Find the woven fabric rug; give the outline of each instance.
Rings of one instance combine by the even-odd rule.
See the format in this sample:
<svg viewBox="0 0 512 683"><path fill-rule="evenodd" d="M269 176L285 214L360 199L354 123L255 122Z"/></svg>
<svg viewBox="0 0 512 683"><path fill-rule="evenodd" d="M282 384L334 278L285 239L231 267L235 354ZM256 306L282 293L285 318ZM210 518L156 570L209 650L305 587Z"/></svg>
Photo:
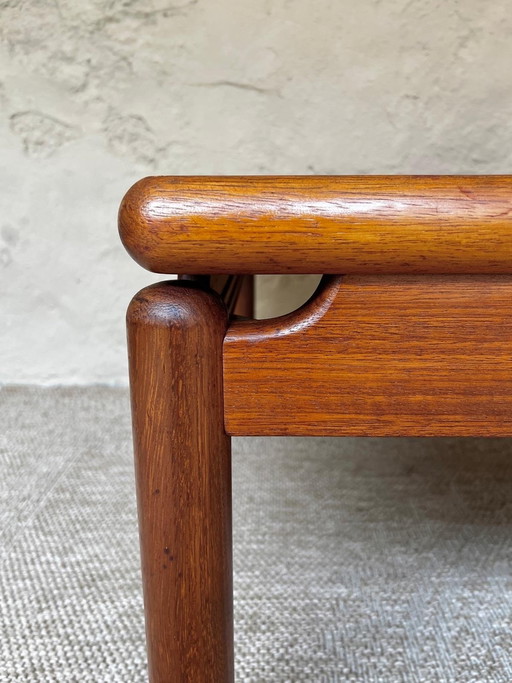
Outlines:
<svg viewBox="0 0 512 683"><path fill-rule="evenodd" d="M512 678L512 441L506 440L436 439L251 439L234 439L234 543L237 682L303 682L510 682ZM106 388L35 389L18 387L0 389L0 629L0 681L143 682L146 675L128 399L126 390Z"/></svg>

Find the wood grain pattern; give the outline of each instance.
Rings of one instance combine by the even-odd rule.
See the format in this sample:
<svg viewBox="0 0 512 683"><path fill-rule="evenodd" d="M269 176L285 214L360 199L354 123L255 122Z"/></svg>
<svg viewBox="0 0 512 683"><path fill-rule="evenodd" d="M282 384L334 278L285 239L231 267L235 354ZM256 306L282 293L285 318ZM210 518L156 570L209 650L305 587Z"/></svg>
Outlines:
<svg viewBox="0 0 512 683"><path fill-rule="evenodd" d="M137 294L130 305L127 316L136 472L149 667L151 683L227 683L233 681L230 442L223 428L222 370L222 342L227 325L227 312L218 295L200 290L199 283L174 281L150 286Z"/></svg>
<svg viewBox="0 0 512 683"><path fill-rule="evenodd" d="M274 320L233 322L224 343L225 418L227 431L234 435L330 435L512 436L512 276L371 276L354 276L325 278L316 296L299 311Z"/></svg>
<svg viewBox="0 0 512 683"><path fill-rule="evenodd" d="M132 257L149 270L168 273L495 273L512 273L512 176L324 176L282 177L256 176L252 177L151 177L139 182L127 193L120 208L119 223L121 238Z"/></svg>

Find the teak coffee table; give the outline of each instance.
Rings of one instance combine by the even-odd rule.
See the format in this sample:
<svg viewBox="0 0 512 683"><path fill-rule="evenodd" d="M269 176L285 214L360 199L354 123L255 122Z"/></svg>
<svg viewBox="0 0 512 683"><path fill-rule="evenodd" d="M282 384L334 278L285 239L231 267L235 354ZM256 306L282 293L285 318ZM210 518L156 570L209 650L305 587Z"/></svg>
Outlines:
<svg viewBox="0 0 512 683"><path fill-rule="evenodd" d="M181 273L183 279L149 286L133 297L127 316L136 470L150 680L154 682L224 683L233 680L230 435L510 436L512 432L512 176L257 177L156 177L143 179L129 190L120 208L120 233L127 250L144 268L161 273ZM272 320L251 320L251 275L261 273L324 273L316 294L297 311Z"/></svg>

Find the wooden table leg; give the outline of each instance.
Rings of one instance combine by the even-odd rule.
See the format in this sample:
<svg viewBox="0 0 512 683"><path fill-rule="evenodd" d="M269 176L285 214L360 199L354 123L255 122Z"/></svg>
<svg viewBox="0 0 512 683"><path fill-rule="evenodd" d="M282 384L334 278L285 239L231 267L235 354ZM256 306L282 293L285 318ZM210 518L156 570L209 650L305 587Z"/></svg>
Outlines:
<svg viewBox="0 0 512 683"><path fill-rule="evenodd" d="M227 325L227 312L218 296L187 282L165 282L143 289L131 302L127 316L134 440L146 625L150 679L152 683L227 683L233 680L230 440L224 431L222 385L222 343Z"/></svg>

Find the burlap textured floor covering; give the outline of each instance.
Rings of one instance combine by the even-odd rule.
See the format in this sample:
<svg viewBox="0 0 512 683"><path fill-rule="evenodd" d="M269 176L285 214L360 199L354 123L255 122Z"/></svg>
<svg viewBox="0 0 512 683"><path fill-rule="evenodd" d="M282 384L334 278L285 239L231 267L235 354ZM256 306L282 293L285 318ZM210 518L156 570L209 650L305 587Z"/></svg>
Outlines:
<svg viewBox="0 0 512 683"><path fill-rule="evenodd" d="M512 442L508 440L356 439L288 439L234 439L234 481L236 657L238 682L455 682L512 681ZM143 625L127 391L98 387L81 389L0 389L0 544L1 548L0 613L0 681L81 681L137 683L145 680Z"/></svg>

